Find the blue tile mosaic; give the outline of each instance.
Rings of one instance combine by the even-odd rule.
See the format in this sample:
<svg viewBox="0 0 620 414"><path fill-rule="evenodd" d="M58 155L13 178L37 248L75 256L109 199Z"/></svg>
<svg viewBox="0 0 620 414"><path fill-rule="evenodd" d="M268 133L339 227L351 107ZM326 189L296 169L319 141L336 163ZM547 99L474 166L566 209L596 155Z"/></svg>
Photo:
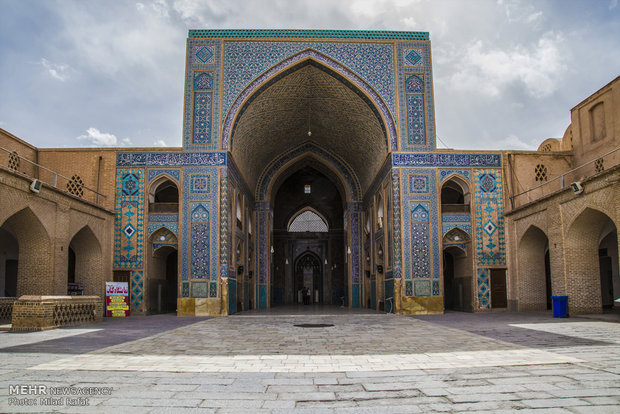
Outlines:
<svg viewBox="0 0 620 414"><path fill-rule="evenodd" d="M114 268L129 268L138 269L142 267L143 263L144 211L144 169L117 169L115 237L114 248Z"/></svg>
<svg viewBox="0 0 620 414"><path fill-rule="evenodd" d="M441 153L396 153L392 155L393 166L398 167L501 167L501 154L461 154L451 153L447 154Z"/></svg>
<svg viewBox="0 0 620 414"><path fill-rule="evenodd" d="M227 153L223 152L211 152L207 153L201 152L167 152L145 153L117 153L117 167L153 167L157 166L170 167L174 166L178 167L189 166L226 166Z"/></svg>
<svg viewBox="0 0 620 414"><path fill-rule="evenodd" d="M180 169L164 169L150 168L147 173L148 177L147 182L150 183L157 178L163 175L167 175L170 179L171 178L178 184L180 180Z"/></svg>

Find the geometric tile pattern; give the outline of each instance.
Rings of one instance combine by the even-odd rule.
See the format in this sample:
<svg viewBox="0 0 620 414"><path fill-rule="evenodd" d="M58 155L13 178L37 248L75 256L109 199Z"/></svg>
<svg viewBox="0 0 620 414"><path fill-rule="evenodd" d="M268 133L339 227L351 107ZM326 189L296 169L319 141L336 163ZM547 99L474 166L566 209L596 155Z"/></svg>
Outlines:
<svg viewBox="0 0 620 414"><path fill-rule="evenodd" d="M151 238L153 234L157 231L161 229L165 229L171 233L176 237L178 237L178 224L176 223L150 223L148 224L147 233L147 238Z"/></svg>
<svg viewBox="0 0 620 414"><path fill-rule="evenodd" d="M130 300L131 308L140 311L142 307L143 303L143 293L144 289L143 282L143 271L131 271L131 279Z"/></svg>
<svg viewBox="0 0 620 414"><path fill-rule="evenodd" d="M447 224L443 224L442 227L442 235L445 235L444 236L451 231L455 229L460 229L470 237L472 233L472 229L471 224L457 223L451 223Z"/></svg>
<svg viewBox="0 0 620 414"><path fill-rule="evenodd" d="M227 41L225 45L223 81L224 85L223 114L227 114L237 96L255 79L264 72L290 57L303 51L311 49L341 64L366 82L381 98L386 104L393 118L395 107L395 80L393 60L393 45L380 43L298 42L257 41L253 42L241 41ZM246 56L252 56L251 60Z"/></svg>
<svg viewBox="0 0 620 414"><path fill-rule="evenodd" d="M501 175L501 170L497 169L475 170L475 200L476 208L475 213L476 235L476 249L477 263L479 266L506 265L502 192Z"/></svg>
<svg viewBox="0 0 620 414"><path fill-rule="evenodd" d="M402 52L403 54L403 62L404 66L408 67L423 66L424 64L423 55L424 51L420 48L404 48Z"/></svg>
<svg viewBox="0 0 620 414"><path fill-rule="evenodd" d="M398 75L400 111L399 115L400 121L400 151L435 151L434 110L433 106L430 49L430 45L425 42L400 42L396 44Z"/></svg>
<svg viewBox="0 0 620 414"><path fill-rule="evenodd" d="M208 294L208 283L206 282L192 282L191 285L191 297L196 298L206 298Z"/></svg>
<svg viewBox="0 0 620 414"><path fill-rule="evenodd" d="M409 185L409 192L412 193L425 194L429 192L429 185L428 176L424 175L411 175Z"/></svg>
<svg viewBox="0 0 620 414"><path fill-rule="evenodd" d="M440 280L433 280L432 283L432 296L441 296L440 285Z"/></svg>
<svg viewBox="0 0 620 414"><path fill-rule="evenodd" d="M440 170L439 171L439 176L440 182L442 182L447 178L453 175L455 175L459 176L467 181L470 181L471 171L468 169L442 169Z"/></svg>
<svg viewBox="0 0 620 414"><path fill-rule="evenodd" d="M426 142L425 120L424 105L424 98L423 94L406 94L407 116L407 127L408 145L413 146L423 146Z"/></svg>
<svg viewBox="0 0 620 414"><path fill-rule="evenodd" d="M220 92L220 71L222 40L188 39L188 49L186 64L183 124L183 144L185 149L192 151L218 151L220 142L217 138L219 126Z"/></svg>
<svg viewBox="0 0 620 414"><path fill-rule="evenodd" d="M208 92L197 92L194 96L194 125L192 141L193 144L211 144L212 105L212 93Z"/></svg>
<svg viewBox="0 0 620 414"><path fill-rule="evenodd" d="M148 236L152 242L152 253L155 253L159 248L164 247L172 247L176 249L178 248L178 243L176 235L168 229L164 227L161 227Z"/></svg>
<svg viewBox="0 0 620 414"><path fill-rule="evenodd" d="M200 29L190 29L187 37L192 38L210 37L227 38L312 38L325 39L329 38L346 39L361 39L414 40L429 40L429 36L428 32L408 32L369 30L328 30L306 29Z"/></svg>
<svg viewBox="0 0 620 414"><path fill-rule="evenodd" d="M398 279L402 278L402 272L401 237L401 211L400 188L400 171L397 169L393 169L392 172L393 219L393 243L394 261L393 265L394 277Z"/></svg>
<svg viewBox="0 0 620 414"><path fill-rule="evenodd" d="M426 297L431 296L431 281L429 280L414 280L414 296L419 297Z"/></svg>
<svg viewBox="0 0 620 414"><path fill-rule="evenodd" d="M118 169L116 184L116 206L114 268L139 269L143 266L144 208L144 169Z"/></svg>
<svg viewBox="0 0 620 414"><path fill-rule="evenodd" d="M381 128L388 138L389 146L393 150L397 149L396 132L396 125L393 115L394 100L393 87L394 82L393 68L368 65L365 60L359 70L372 71L371 77L380 83L373 85L368 78L363 76L353 66L342 64L347 57L334 58L323 51L324 48L353 47L359 47L363 49L363 53L348 56L357 61L362 57L363 59L384 61L387 55L392 54L392 48L384 48L388 45L351 44L345 45L307 44L310 48L298 50L302 44L296 43L294 48L297 52L289 55L281 53L280 47L286 47L289 43L266 42L267 47L273 50L264 53L276 55L285 60L277 60L265 65L266 70L253 79L248 79L248 86L241 90L238 95L227 94L229 98L234 98L229 109L224 110L225 117L223 121L221 149L229 149L233 147L230 139L237 125L238 115L246 109L246 104L252 96L259 94L271 82L278 81L291 70L306 66L308 62L324 71L335 81L339 81L341 87L348 87L349 90L358 94L378 119ZM226 60L236 60L231 51L234 50L244 56L244 51L238 48L239 44L226 43ZM224 94L237 87L232 80L230 84L225 81ZM223 70L235 72L231 79L239 75L245 76L245 73L237 73L235 69L229 69L226 65ZM245 63L238 61L238 65L255 64L254 58L250 63L244 57ZM261 46L257 43L246 44L249 49ZM386 95L382 95L381 91L390 92ZM371 50L377 53L373 57ZM254 51L258 54L263 52Z"/></svg>
<svg viewBox="0 0 620 414"><path fill-rule="evenodd" d="M180 170L178 169L148 169L148 177L147 182L149 183L159 176L160 175L165 174L172 178L178 183L180 180Z"/></svg>
<svg viewBox="0 0 620 414"><path fill-rule="evenodd" d="M407 183L402 190L402 200L400 204L404 210L402 216L402 235L403 251L402 270L405 281L405 293L416 293L416 288L408 289L406 280L415 279L427 279L428 284L421 284L424 286L428 285L428 297L431 292L431 280L439 278L439 260L440 256L439 245L439 233L438 224L439 220L437 204L436 175L436 169L422 169L404 168L398 170L402 176L403 183Z"/></svg>
<svg viewBox="0 0 620 414"><path fill-rule="evenodd" d="M178 214L149 214L148 219L149 223L177 223L178 221ZM169 229L173 230L171 227ZM176 231L174 232L178 234Z"/></svg>
<svg viewBox="0 0 620 414"><path fill-rule="evenodd" d="M181 269L181 281L198 280L203 281L207 280L216 281L218 277L218 264L211 259L218 258L219 216L218 198L219 194L218 187L210 183L218 183L219 168L215 167L183 168L182 225L182 232L184 236L180 245ZM190 288L190 295L194 289Z"/></svg>
<svg viewBox="0 0 620 414"><path fill-rule="evenodd" d="M477 294L478 304L479 309L490 309L490 302L489 273L490 273L489 269L483 268L479 268L477 276L477 288L478 296Z"/></svg>

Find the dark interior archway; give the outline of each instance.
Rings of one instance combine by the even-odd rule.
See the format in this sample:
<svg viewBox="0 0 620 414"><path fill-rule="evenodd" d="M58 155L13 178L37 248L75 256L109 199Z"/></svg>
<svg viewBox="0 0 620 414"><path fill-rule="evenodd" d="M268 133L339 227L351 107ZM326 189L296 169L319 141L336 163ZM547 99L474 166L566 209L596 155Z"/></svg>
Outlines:
<svg viewBox="0 0 620 414"><path fill-rule="evenodd" d="M344 236L344 216L343 199L338 186L321 171L308 164L301 164L295 166L279 184L274 197L273 240L274 251L273 258L272 305L295 304L304 303L298 295L302 288L305 274L307 287L312 289L312 303L340 304L339 298L345 295ZM299 223L294 219L306 216L316 221ZM295 228L291 228L291 223L296 223Z"/></svg>
<svg viewBox="0 0 620 414"><path fill-rule="evenodd" d="M7 297L17 297L17 283L18 265L19 249L18 242L12 233L0 226L0 295Z"/></svg>

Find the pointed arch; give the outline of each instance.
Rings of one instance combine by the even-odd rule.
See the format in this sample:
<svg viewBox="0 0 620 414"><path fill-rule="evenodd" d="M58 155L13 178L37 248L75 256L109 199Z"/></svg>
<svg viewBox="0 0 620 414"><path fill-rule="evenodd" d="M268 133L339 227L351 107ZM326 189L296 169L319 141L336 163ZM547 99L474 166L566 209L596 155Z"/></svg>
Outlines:
<svg viewBox="0 0 620 414"><path fill-rule="evenodd" d="M17 284L17 296L26 294L37 295L43 295L55 292L51 238L42 222L28 206L13 214L5 220L1 227L13 235L17 240L19 248L18 257Z"/></svg>
<svg viewBox="0 0 620 414"><path fill-rule="evenodd" d="M344 190L342 195L344 200L351 201L361 201L361 190L359 182L355 174L352 169L344 160L313 143L306 143L292 150L282 154L271 162L263 171L259 177L256 192L256 201L266 201L269 195L275 196L272 190L276 181L281 181L283 173L291 173L290 167L295 164L306 159L310 159L317 162L319 168L323 167L328 170L330 176L335 176L339 179L334 182Z"/></svg>
<svg viewBox="0 0 620 414"><path fill-rule="evenodd" d="M73 236L69 244L69 248L75 253L75 283L83 287L83 293L86 295L99 295L103 287L102 283L105 279L103 275L103 265L102 248L100 243L95 234L89 225L85 225Z"/></svg>
<svg viewBox="0 0 620 414"><path fill-rule="evenodd" d="M617 240L617 225L609 215L598 209L589 206L582 209L567 228L564 240L564 249L566 276L567 283L566 292L569 297L574 299L568 303L570 313L598 313L602 312L603 299L601 293L602 282L601 271L601 265L599 257L601 241L609 233L609 229L615 230ZM614 247L618 250L617 241Z"/></svg>
<svg viewBox="0 0 620 414"><path fill-rule="evenodd" d="M549 297L551 296L551 277L548 266L549 256L549 241L545 232L539 227L535 225L530 225L519 239L517 249L517 287L518 291L517 296L519 301L518 308L521 311L532 310L546 310Z"/></svg>
<svg viewBox="0 0 620 414"><path fill-rule="evenodd" d="M292 232L310 231L323 232L327 232L329 229L328 221L326 217L313 207L307 206L298 211L292 215L287 224L287 231ZM317 229L312 230L308 229L312 227ZM301 230L307 227L307 230ZM298 228L291 230L294 227ZM311 224L315 222L317 224Z"/></svg>
<svg viewBox="0 0 620 414"><path fill-rule="evenodd" d="M315 65L346 85L364 99L380 122L384 135L388 152L398 150L395 122L388 107L376 91L363 79L345 66L326 55L314 49L306 49L280 62L266 71L247 86L237 97L231 106L223 122L222 143L222 149L232 151L234 131L238 121L249 104L264 90L285 76L309 64Z"/></svg>

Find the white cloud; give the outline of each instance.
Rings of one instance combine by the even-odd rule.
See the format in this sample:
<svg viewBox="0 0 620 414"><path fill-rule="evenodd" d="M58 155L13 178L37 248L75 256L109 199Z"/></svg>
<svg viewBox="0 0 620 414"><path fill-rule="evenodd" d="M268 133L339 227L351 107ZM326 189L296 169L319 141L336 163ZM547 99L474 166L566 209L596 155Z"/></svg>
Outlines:
<svg viewBox="0 0 620 414"><path fill-rule="evenodd" d="M515 135L510 135L500 140L496 144L497 148L503 149L522 150L536 150L536 147L523 141Z"/></svg>
<svg viewBox="0 0 620 414"><path fill-rule="evenodd" d="M155 141L154 141L153 145L157 147L166 147L168 146L164 140L163 139L159 139Z"/></svg>
<svg viewBox="0 0 620 414"><path fill-rule="evenodd" d="M610 0L609 6L609 10L611 10L615 9L618 5L618 0Z"/></svg>
<svg viewBox="0 0 620 414"><path fill-rule="evenodd" d="M83 140L88 141L89 144L93 146L110 146L131 145L131 141L128 137L120 140L113 134L102 132L98 129L94 127L87 128L86 135L81 135L76 138L79 140Z"/></svg>
<svg viewBox="0 0 620 414"><path fill-rule="evenodd" d="M67 80L72 70L70 66L65 64L56 64L51 62L45 58L40 58L39 64L46 70L49 75L58 80L63 82Z"/></svg>
<svg viewBox="0 0 620 414"><path fill-rule="evenodd" d="M547 34L538 40L537 44L531 48L519 45L510 50L498 49L487 49L482 41L478 40L468 47L460 63L460 69L451 76L451 86L458 89L477 91L492 97L499 96L506 87L516 84L523 86L529 95L538 98L543 98L552 94L558 87L562 76L566 71L568 67L563 58L561 51L562 36L553 34Z"/></svg>

